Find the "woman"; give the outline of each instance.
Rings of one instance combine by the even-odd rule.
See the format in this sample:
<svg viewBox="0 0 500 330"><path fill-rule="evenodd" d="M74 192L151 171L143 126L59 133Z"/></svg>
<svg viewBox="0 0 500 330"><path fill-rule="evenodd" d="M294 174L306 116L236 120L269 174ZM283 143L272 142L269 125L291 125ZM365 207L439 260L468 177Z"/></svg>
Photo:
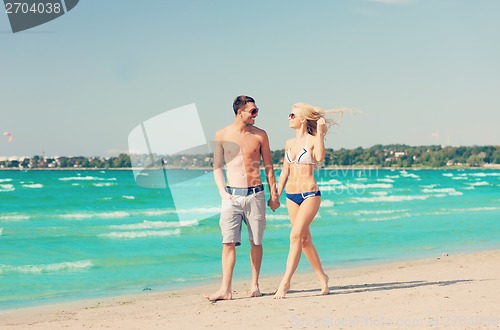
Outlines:
<svg viewBox="0 0 500 330"><path fill-rule="evenodd" d="M286 184L286 202L292 226L290 237L290 245L285 274L273 298L278 299L283 298L289 290L291 279L298 265L302 251L320 280L321 286L321 294L325 295L329 294L328 278L323 269L316 249L312 242L309 226L317 213L321 202L320 198L321 194L313 175L315 163L323 161L325 154L324 138L328 129L325 113L342 113L342 110L334 110L326 111L305 103L297 103L292 106L292 111L289 115L289 127L295 130L297 136L286 142L282 172L279 179L278 196L281 196Z"/></svg>

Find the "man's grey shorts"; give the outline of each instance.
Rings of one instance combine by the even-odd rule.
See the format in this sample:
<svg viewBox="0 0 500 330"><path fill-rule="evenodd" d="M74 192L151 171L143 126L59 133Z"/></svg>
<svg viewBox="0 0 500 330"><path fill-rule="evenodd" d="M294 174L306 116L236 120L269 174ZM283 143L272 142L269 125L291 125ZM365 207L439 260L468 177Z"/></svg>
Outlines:
<svg viewBox="0 0 500 330"><path fill-rule="evenodd" d="M233 195L234 199L226 199L222 200L222 206L219 225L221 229L223 239L223 243L236 243L237 246L241 244L241 238L242 222L245 222L248 230L249 240L253 241L255 245L261 245L264 232L266 225L265 211L266 206L265 202L264 191L262 191L246 196Z"/></svg>

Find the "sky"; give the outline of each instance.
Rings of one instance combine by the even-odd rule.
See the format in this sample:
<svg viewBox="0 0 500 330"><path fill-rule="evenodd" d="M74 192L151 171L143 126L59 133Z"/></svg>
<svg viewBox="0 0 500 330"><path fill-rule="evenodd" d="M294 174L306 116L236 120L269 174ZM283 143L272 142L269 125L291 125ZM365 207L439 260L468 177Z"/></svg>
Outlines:
<svg viewBox="0 0 500 330"><path fill-rule="evenodd" d="M112 156L128 152L128 135L138 125L164 112L195 103L206 138L211 140L217 130L233 122L232 101L240 94L253 96L260 111L255 125L267 131L272 150L283 149L286 139L293 137L287 117L294 102L305 102L324 108L346 107L357 110L357 114L349 114L327 135L326 146L333 149L367 147L378 144L439 145L465 146L480 145L498 145L500 141L500 19L500 0L382 0L254 1L82 0L71 11L52 21L22 32L12 33L7 15L0 11L0 134L7 131L14 135L10 143L5 135L0 136L0 156ZM188 132L197 124L185 119L177 124ZM168 136L164 144L177 144L175 136Z"/></svg>

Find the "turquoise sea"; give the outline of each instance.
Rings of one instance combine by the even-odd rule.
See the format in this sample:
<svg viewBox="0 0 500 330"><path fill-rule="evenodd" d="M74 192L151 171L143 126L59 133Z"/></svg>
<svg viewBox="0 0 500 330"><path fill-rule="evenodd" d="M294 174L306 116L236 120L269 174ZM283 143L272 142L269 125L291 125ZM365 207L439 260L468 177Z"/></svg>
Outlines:
<svg viewBox="0 0 500 330"><path fill-rule="evenodd" d="M214 280L214 291L219 286L221 241L218 223L218 196L213 194L215 185L210 172L199 170L171 170L169 178L184 177L197 176L198 180L180 195L176 190L177 197L190 203L174 203L173 190L165 188L147 188L136 183L132 171L124 170L89 171L77 170L0 171L0 309L43 304L55 302L158 290ZM323 199L319 213L311 228L315 244L325 266L332 267L384 262L394 260L438 256L445 252L454 253L500 248L500 170L368 170L344 169L340 170L320 170L316 172ZM265 237L262 276L281 274L284 270L290 228L285 207L274 213L269 210ZM239 249L235 278L250 278L248 243L244 241ZM308 262L303 258L299 269L309 270Z"/></svg>

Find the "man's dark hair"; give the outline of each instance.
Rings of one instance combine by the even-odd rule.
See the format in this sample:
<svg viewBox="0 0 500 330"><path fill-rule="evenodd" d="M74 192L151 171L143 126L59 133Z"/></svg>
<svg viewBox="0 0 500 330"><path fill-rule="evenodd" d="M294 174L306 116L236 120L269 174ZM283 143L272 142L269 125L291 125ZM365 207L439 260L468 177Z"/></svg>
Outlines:
<svg viewBox="0 0 500 330"><path fill-rule="evenodd" d="M241 96L236 97L233 103L233 108L235 115L236 115L239 109L244 106L247 102L255 103L255 101L252 97L243 95L239 95Z"/></svg>

